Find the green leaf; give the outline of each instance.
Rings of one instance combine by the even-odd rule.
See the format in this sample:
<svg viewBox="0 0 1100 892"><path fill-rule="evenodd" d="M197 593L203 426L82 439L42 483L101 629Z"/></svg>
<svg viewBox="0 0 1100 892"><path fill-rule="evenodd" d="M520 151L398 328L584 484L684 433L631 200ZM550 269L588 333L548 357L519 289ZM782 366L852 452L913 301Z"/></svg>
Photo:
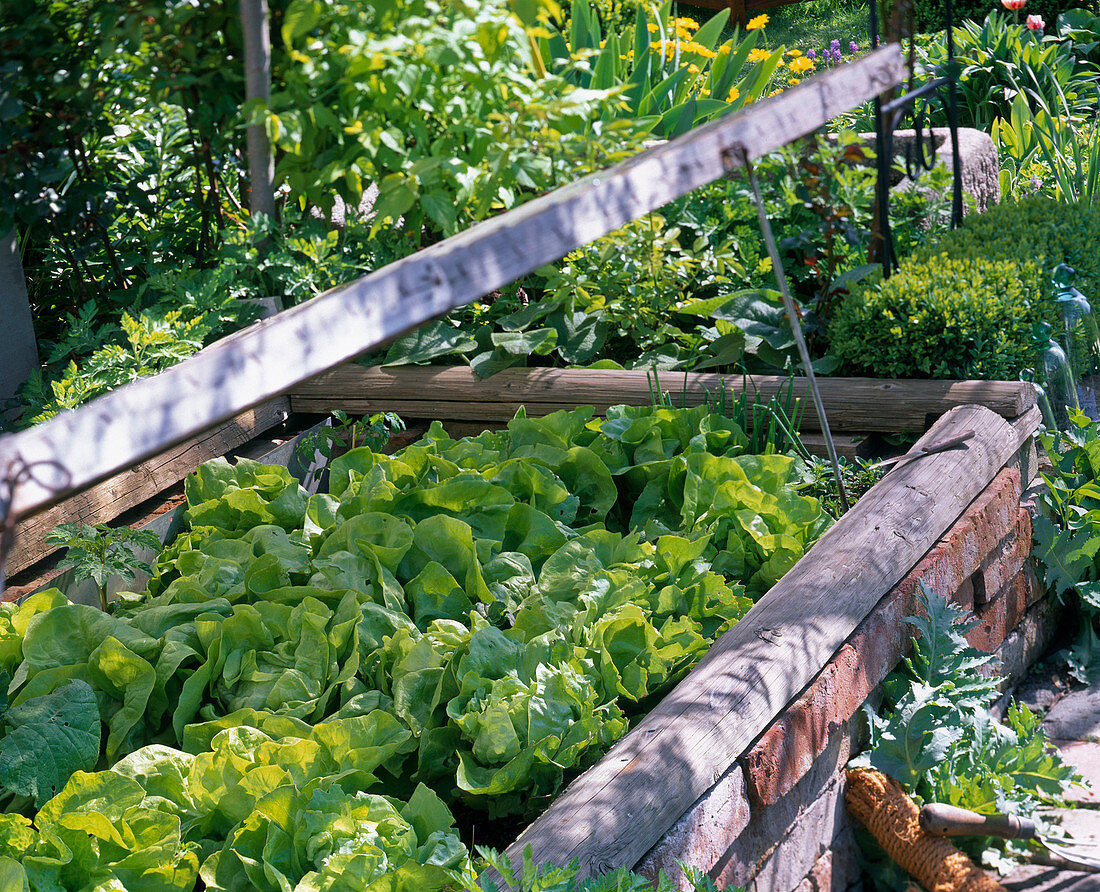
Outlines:
<svg viewBox="0 0 1100 892"><path fill-rule="evenodd" d="M468 353L477 348L477 341L464 331L444 319L420 327L393 343L386 354L384 365L390 366L422 363L447 355Z"/></svg>
<svg viewBox="0 0 1100 892"><path fill-rule="evenodd" d="M4 718L9 731L0 741L0 785L17 795L31 797L39 807L63 789L74 772L92 770L99 756L100 742L100 716L94 692L86 682L74 680L45 695L33 698L8 710Z"/></svg>
<svg viewBox="0 0 1100 892"><path fill-rule="evenodd" d="M491 339L493 344L511 355L519 356L536 355L545 355L551 352L557 344L557 331L552 328L542 328L519 332L492 332Z"/></svg>

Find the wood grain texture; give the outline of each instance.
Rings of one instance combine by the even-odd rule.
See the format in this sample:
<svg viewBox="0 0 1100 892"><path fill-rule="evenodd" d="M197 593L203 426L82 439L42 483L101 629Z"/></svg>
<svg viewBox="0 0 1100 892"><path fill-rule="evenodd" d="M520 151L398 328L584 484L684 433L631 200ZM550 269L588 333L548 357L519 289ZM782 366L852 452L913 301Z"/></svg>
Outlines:
<svg viewBox="0 0 1100 892"><path fill-rule="evenodd" d="M48 509L25 519L17 525L14 543L6 568L9 574L17 573L57 550L45 544L44 537L58 524L70 522L93 524L106 523L180 481L204 462L220 456L281 423L289 412L289 403L284 397L257 406L210 432L181 444Z"/></svg>
<svg viewBox="0 0 1100 892"><path fill-rule="evenodd" d="M1008 422L981 406L951 409L916 446L934 444L972 428L978 435L965 446L900 466L869 491L751 611L713 646L693 672L598 763L569 786L507 851L515 863L529 844L537 861L564 864L579 858L583 875L636 864L698 797L707 791L788 703L795 699L882 598L909 572L1017 451L1021 440Z"/></svg>
<svg viewBox="0 0 1100 892"><path fill-rule="evenodd" d="M327 419L280 444L263 448L249 456L248 449L242 450L247 457L262 464L283 465L301 482L306 491L312 494L318 491L318 481L314 472L323 470L328 461L315 449L311 455L299 455L299 444L310 439L331 423ZM5 589L2 600L20 602L36 592L51 587L58 587L72 602L99 607L98 591L91 579L75 583L75 570L58 571L54 569L25 586ZM185 526L186 502L167 512L150 519L132 524L134 529L153 532L164 546L171 543ZM140 591L148 582L148 575L138 571L132 581L113 577L108 581L108 593L111 598L121 591ZM151 564L155 562L158 552L151 550L134 550L138 558Z"/></svg>
<svg viewBox="0 0 1100 892"><path fill-rule="evenodd" d="M575 370L544 368L507 369L487 379L478 379L468 367L367 367L351 364L333 370L297 386L289 395L293 412L327 412L337 407L359 415L386 410L413 417L494 421L509 420L522 405L530 415L541 415L579 405L593 405L599 413L616 404L649 404L652 400L652 377L645 371ZM981 404L1005 418L1015 418L1036 404L1034 386L1023 382L902 380L861 378L821 378L817 379L831 427L839 432L924 432L930 418L936 418L957 405ZM766 401L789 384L786 376L755 376L746 382L742 377L708 373L667 372L659 374L659 383L675 404L698 405L724 391L735 399L746 386ZM795 397L803 400L802 430L813 431L821 429L809 400L804 377L794 379Z"/></svg>
<svg viewBox="0 0 1100 892"><path fill-rule="evenodd" d="M845 65L820 74L787 91L695 129L674 140L652 148L608 170L595 173L355 281L288 310L153 377L137 381L31 429L0 440L0 471L20 461L34 464L63 458L67 474L45 482L31 481L17 489L6 512L19 518L58 500L62 483L67 491L80 491L337 365L471 301L719 177L740 164L813 131L831 119L899 83L906 71L899 46L889 45Z"/></svg>

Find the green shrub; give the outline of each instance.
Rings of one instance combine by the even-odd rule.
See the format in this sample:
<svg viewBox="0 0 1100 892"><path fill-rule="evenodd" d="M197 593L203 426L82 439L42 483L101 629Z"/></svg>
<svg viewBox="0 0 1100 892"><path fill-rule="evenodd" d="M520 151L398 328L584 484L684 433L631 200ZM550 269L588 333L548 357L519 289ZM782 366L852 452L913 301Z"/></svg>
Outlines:
<svg viewBox="0 0 1100 892"><path fill-rule="evenodd" d="M1073 208L1042 195L996 206L983 214L969 216L963 226L902 262L900 271L887 282L876 282L850 294L839 307L830 330L831 351L841 362L841 374L867 374L883 377L907 377L1016 379L1021 368L1031 364L1030 325L1052 313L1050 275L1057 263L1066 262L1078 271L1077 287L1095 302L1100 299L1100 209Z"/></svg>
<svg viewBox="0 0 1100 892"><path fill-rule="evenodd" d="M1028 365L1031 326L1042 296L1035 286L1039 268L1030 263L1011 264L975 256L953 256L947 251L927 259L907 261L896 275L848 296L837 310L830 332L832 349L842 365L842 374L864 375L887 378L956 378L1015 379L1021 367Z"/></svg>
<svg viewBox="0 0 1100 892"><path fill-rule="evenodd" d="M1017 201L994 206L982 214L969 216L961 228L945 235L931 248L918 255L925 258L945 251L955 257L976 256L996 259L1005 264L1029 259L1039 268L1034 287L1046 294L1050 292L1050 276L1055 266L1064 261L1077 271L1076 286L1096 305L1100 298L1100 208L1069 207L1066 203L1044 196L1034 196Z"/></svg>

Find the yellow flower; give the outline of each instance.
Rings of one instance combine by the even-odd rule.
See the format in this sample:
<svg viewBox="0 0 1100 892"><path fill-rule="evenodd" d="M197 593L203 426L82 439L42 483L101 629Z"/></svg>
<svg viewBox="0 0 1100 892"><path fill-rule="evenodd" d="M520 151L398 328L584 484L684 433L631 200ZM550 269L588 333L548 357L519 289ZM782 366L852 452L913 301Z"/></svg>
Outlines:
<svg viewBox="0 0 1100 892"><path fill-rule="evenodd" d="M730 52L730 43L726 43L718 48L718 53L722 55L728 55Z"/></svg>
<svg viewBox="0 0 1100 892"><path fill-rule="evenodd" d="M793 57L798 57L802 55L801 51L797 49L787 51L787 55Z"/></svg>
<svg viewBox="0 0 1100 892"><path fill-rule="evenodd" d="M682 27L696 32L700 27L697 22L690 18L682 17L676 19L677 27Z"/></svg>
<svg viewBox="0 0 1100 892"><path fill-rule="evenodd" d="M747 60L752 63L755 63L763 61L769 58L771 54L766 50L759 48L754 48L748 53Z"/></svg>
<svg viewBox="0 0 1100 892"><path fill-rule="evenodd" d="M694 64L689 64L687 69L690 74L698 74L701 70Z"/></svg>
<svg viewBox="0 0 1100 892"><path fill-rule="evenodd" d="M733 102L737 100L740 96L739 90L735 87L730 90L730 91L726 101L729 102Z"/></svg>
<svg viewBox="0 0 1100 892"><path fill-rule="evenodd" d="M647 28L650 33L655 33L659 30L659 26L655 23L648 23Z"/></svg>
<svg viewBox="0 0 1100 892"><path fill-rule="evenodd" d="M755 17L748 22L746 26L746 30L755 30L765 27L769 21L769 16L766 14L762 14Z"/></svg>
<svg viewBox="0 0 1100 892"><path fill-rule="evenodd" d="M815 66L813 61L805 57L797 57L799 58L792 59L789 64L791 71L799 73L803 73L814 69Z"/></svg>
<svg viewBox="0 0 1100 892"><path fill-rule="evenodd" d="M772 97L779 95L782 91L779 89L773 89L769 94L769 96L774 96Z"/></svg>
<svg viewBox="0 0 1100 892"><path fill-rule="evenodd" d="M790 78L789 83L792 86L801 83L800 79L796 78Z"/></svg>

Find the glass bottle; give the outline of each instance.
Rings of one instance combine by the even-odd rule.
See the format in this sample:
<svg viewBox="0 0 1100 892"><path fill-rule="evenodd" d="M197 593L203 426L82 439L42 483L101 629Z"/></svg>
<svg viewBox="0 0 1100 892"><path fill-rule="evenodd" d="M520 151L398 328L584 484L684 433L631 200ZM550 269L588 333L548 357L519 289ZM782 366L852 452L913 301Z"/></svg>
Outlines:
<svg viewBox="0 0 1100 892"><path fill-rule="evenodd" d="M1034 325L1033 336L1039 357L1038 378L1037 384L1042 390L1048 403L1048 410L1054 429L1065 431L1070 427L1069 415L1071 410L1076 411L1080 408L1077 397L1077 391L1065 352L1051 337L1054 328L1047 322L1041 322Z"/></svg>
<svg viewBox="0 0 1100 892"><path fill-rule="evenodd" d="M1036 380L1034 369L1026 368L1019 373L1019 380L1033 385L1036 391L1037 403L1041 412L1043 425L1047 430L1056 431L1058 427L1052 407L1045 390Z"/></svg>
<svg viewBox="0 0 1100 892"><path fill-rule="evenodd" d="M1055 300L1060 310L1064 325L1064 342L1066 355L1077 391L1078 403L1082 411L1095 421L1098 417L1098 397L1100 393L1100 333L1091 305L1085 296L1073 286L1075 271L1064 263L1055 268L1052 281L1055 289Z"/></svg>

